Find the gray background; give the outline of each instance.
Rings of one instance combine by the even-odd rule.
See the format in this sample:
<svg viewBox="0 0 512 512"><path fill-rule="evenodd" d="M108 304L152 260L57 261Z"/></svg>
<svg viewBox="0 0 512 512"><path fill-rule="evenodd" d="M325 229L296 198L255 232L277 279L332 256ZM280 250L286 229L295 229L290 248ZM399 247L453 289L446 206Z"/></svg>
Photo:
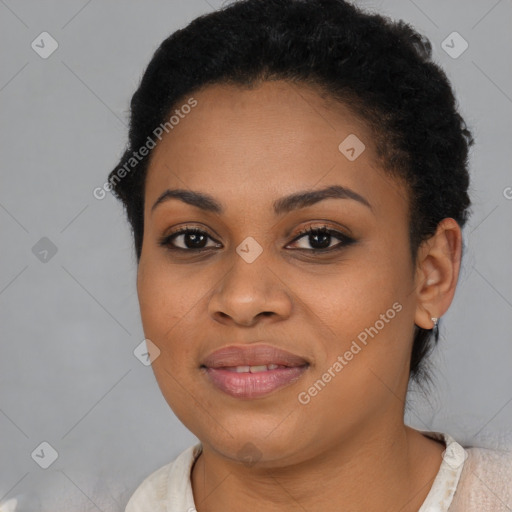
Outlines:
<svg viewBox="0 0 512 512"><path fill-rule="evenodd" d="M110 195L99 201L92 194L120 158L126 139L129 101L154 50L165 37L197 16L221 6L221 0L123 1L28 1L0 0L0 64L1 152L0 221L1 225L0 324L2 330L0 368L0 501L18 497L21 510L121 511L140 481L197 440L178 422L162 397L151 370L134 357L133 350L144 340L135 288L135 263L129 229L120 204ZM406 420L418 429L447 431L459 441L492 445L510 438L512 419L512 271L512 200L511 145L512 81L509 57L512 46L512 2L508 0L450 1L388 0L357 2L370 9L409 22L433 41L435 60L443 66L456 89L461 111L477 140L471 156L473 216L465 232L467 247L458 292L450 311L443 320L443 339L434 357L435 386L426 397L412 391ZM49 32L60 46L48 59L42 59L30 45L43 30ZM42 469L30 455L45 440L58 452L58 459L47 469ZM470 44L459 58L449 57L440 44L455 30ZM42 237L48 237L58 250L42 261L34 254Z"/></svg>

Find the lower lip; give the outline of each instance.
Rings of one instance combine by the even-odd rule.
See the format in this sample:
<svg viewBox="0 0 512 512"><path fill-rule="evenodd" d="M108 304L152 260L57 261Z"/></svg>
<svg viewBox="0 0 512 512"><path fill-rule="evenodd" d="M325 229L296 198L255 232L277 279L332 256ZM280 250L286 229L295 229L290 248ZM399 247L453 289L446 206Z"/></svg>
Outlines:
<svg viewBox="0 0 512 512"><path fill-rule="evenodd" d="M241 373L219 368L206 368L207 375L209 376L211 382L219 389L229 395L236 398L247 399L258 398L291 384L299 379L307 368L307 365L297 367L282 368L253 373Z"/></svg>

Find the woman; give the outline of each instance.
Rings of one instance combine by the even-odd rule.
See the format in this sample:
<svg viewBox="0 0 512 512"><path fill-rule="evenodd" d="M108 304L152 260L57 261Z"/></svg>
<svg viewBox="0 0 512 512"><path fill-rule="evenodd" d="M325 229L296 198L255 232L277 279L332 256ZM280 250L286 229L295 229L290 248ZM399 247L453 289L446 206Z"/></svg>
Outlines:
<svg viewBox="0 0 512 512"><path fill-rule="evenodd" d="M406 24L368 14L341 0L244 0L197 19L165 40L153 57L132 100L129 147L109 177L109 186L124 204L133 232L138 265L137 286L143 327L155 376L168 405L200 442L146 478L129 501L125 511L191 511L272 510L431 511L505 510L512 505L512 462L509 454L461 446L449 434L414 430L404 423L404 403L409 382L428 379L426 358L437 338L439 319L447 312L455 292L462 254L462 229L468 217L468 149L473 140L456 108L454 95L444 72L431 61L431 44Z"/></svg>

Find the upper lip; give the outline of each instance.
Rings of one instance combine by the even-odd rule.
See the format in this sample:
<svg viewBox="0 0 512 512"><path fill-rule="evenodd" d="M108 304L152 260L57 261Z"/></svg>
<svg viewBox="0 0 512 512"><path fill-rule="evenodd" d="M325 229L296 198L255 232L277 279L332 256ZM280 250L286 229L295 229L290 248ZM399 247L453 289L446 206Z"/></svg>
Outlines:
<svg viewBox="0 0 512 512"><path fill-rule="evenodd" d="M210 354L203 360L202 365L211 368L231 367L242 366L255 366L273 364L291 367L307 365L309 363L305 359L295 354L268 344L262 344L258 345L253 345L237 346L233 345L224 347L215 351Z"/></svg>

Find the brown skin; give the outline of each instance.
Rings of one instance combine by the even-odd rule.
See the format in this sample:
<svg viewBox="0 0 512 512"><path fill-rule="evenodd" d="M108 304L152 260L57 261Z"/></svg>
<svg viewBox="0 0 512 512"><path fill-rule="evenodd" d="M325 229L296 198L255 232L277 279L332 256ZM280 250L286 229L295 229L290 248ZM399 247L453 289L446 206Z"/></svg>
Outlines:
<svg viewBox="0 0 512 512"><path fill-rule="evenodd" d="M453 218L441 222L435 235L420 247L415 265L409 250L407 189L381 169L368 127L341 105L323 98L313 89L276 80L250 90L214 84L194 95L199 104L155 147L148 172L145 199L145 231L137 284L144 333L162 352L152 365L164 398L181 421L203 443L203 452L193 469L191 479L197 511L233 511L243 506L248 511L344 510L372 512L386 510L417 511L427 494L441 463L444 446L403 424L414 325L432 329L432 317L441 317L449 307L455 291L461 254L461 231ZM256 400L235 399L212 386L199 364L211 352L227 345L259 343L263 341L300 355L311 363L299 381ZM298 402L298 393L308 390L366 328L372 326L396 302L403 308L306 406ZM301 209L275 216L272 201L295 192L320 189L332 185L348 187L368 200L371 208L351 199L330 198ZM173 253L158 244L158 239L185 225L206 231L209 253ZM356 242L325 254L311 254L311 238L296 240L301 228L325 226L355 238ZM224 206L224 214L208 212L174 198L149 211L159 196L169 187L208 193ZM352 132L366 144L366 150L351 163L337 147ZM250 265L236 253L235 248L250 235L264 250ZM260 458L255 464L244 464L240 452L249 440L256 447ZM195 247L181 235L173 243L179 247ZM337 246L340 240L332 236L330 246Z"/></svg>

